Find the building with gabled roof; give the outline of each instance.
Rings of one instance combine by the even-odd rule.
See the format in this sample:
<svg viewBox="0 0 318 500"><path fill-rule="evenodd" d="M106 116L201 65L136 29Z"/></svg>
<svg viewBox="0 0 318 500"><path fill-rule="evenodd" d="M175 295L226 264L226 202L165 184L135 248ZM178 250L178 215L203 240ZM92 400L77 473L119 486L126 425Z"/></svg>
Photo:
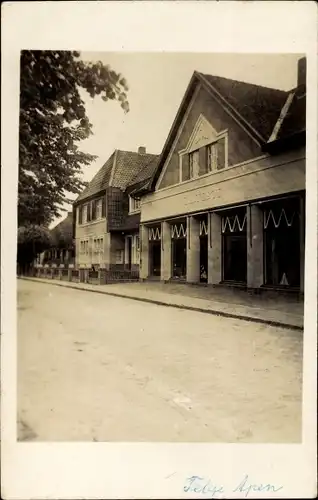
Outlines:
<svg viewBox="0 0 318 500"><path fill-rule="evenodd" d="M73 214L70 210L64 219L57 223L50 231L53 243L51 248L42 253L39 259L39 263L53 265L68 267L69 264L74 264L75 256L75 249L73 237Z"/></svg>
<svg viewBox="0 0 318 500"><path fill-rule="evenodd" d="M146 179L136 177L130 189L132 196L141 197L141 260L140 275L142 279L159 278L164 281L179 280L195 283L202 281L212 285L229 285L255 289L273 288L304 291L304 252L306 104L306 61L303 57L298 63L298 86L288 92L211 75L194 72L169 133L157 164Z"/></svg>
<svg viewBox="0 0 318 500"><path fill-rule="evenodd" d="M138 269L139 263L139 233L140 211L139 200L129 196L128 189L133 180L139 176L146 180L149 172L153 173L153 166L149 171L149 165L154 165L158 159L157 155L147 153L145 147L140 147L137 152L115 150L114 152L75 201L73 205L74 219L74 233L76 244L76 266L81 267L102 267L108 269L115 268Z"/></svg>

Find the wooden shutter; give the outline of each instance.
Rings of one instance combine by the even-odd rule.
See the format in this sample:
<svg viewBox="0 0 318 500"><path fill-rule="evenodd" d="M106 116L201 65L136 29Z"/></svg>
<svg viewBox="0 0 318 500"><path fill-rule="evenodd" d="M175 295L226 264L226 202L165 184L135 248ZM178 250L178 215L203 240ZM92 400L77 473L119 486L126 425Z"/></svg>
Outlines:
<svg viewBox="0 0 318 500"><path fill-rule="evenodd" d="M190 169L189 156L190 155L186 154L182 156L182 181L185 181L190 179Z"/></svg>
<svg viewBox="0 0 318 500"><path fill-rule="evenodd" d="M225 138L220 138L217 144L217 170L225 168Z"/></svg>
<svg viewBox="0 0 318 500"><path fill-rule="evenodd" d="M203 147L199 149L199 176L203 175L208 172L207 163L207 147Z"/></svg>

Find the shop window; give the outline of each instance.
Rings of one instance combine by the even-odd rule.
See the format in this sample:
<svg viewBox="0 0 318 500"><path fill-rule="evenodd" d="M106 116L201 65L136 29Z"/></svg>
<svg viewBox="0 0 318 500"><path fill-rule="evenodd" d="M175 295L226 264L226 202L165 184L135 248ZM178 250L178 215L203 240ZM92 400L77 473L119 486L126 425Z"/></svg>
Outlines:
<svg viewBox="0 0 318 500"><path fill-rule="evenodd" d="M300 231L299 200L292 199L281 202L273 203L264 209L264 242L265 260L265 284L267 285L298 288L300 284Z"/></svg>

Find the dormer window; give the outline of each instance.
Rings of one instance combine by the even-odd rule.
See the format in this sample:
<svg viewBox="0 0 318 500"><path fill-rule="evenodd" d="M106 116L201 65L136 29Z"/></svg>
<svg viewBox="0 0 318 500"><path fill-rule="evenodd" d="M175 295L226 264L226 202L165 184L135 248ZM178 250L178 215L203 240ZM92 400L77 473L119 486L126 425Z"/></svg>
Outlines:
<svg viewBox="0 0 318 500"><path fill-rule="evenodd" d="M129 197L129 212L132 213L136 212L140 212L140 198L137 198Z"/></svg>

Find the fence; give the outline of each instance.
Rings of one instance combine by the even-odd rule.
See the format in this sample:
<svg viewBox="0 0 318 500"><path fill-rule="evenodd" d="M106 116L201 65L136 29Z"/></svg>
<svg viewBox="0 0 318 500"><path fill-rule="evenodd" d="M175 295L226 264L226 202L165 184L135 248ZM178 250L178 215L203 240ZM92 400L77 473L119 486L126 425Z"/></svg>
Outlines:
<svg viewBox="0 0 318 500"><path fill-rule="evenodd" d="M67 281L72 282L78 282L96 284L105 284L129 282L134 282L139 281L139 271L126 270L106 269L93 270L91 269L79 269L69 268L69 269L54 267L38 267L34 268L30 268L27 272L18 272L18 275Z"/></svg>

